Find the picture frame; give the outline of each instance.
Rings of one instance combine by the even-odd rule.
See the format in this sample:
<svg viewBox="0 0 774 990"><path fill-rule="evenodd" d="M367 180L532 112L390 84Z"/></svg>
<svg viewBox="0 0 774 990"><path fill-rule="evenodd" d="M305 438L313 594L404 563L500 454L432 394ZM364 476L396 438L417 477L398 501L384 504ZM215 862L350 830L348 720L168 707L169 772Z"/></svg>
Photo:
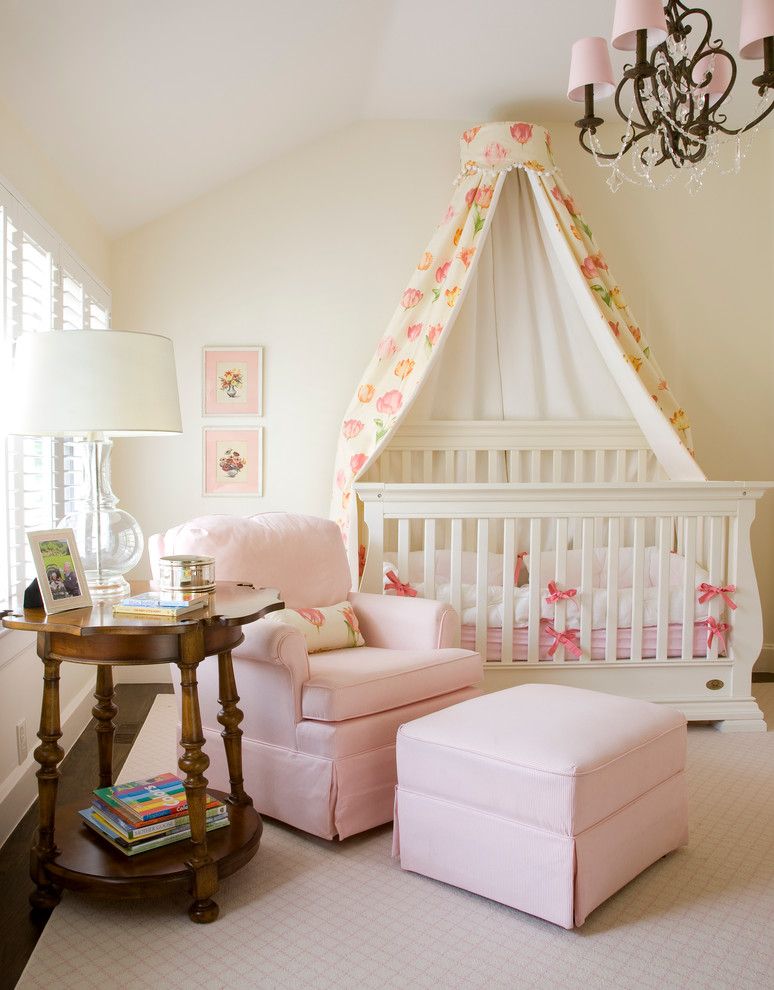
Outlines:
<svg viewBox="0 0 774 990"><path fill-rule="evenodd" d="M226 497L263 496L263 426L225 426L203 428L203 495Z"/></svg>
<svg viewBox="0 0 774 990"><path fill-rule="evenodd" d="M206 345L203 349L203 416L258 417L263 416L263 347L256 345Z"/></svg>
<svg viewBox="0 0 774 990"><path fill-rule="evenodd" d="M74 531L68 527L60 529L29 531L27 537L35 568L44 610L48 615L74 609L89 607L92 603L82 562L75 539Z"/></svg>

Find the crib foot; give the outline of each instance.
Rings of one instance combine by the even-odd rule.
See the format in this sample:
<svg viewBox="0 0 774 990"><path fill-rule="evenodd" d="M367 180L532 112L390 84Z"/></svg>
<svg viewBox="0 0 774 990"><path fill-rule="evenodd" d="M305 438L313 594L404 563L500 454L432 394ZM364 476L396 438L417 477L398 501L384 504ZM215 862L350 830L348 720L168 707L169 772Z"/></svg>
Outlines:
<svg viewBox="0 0 774 990"><path fill-rule="evenodd" d="M766 722L761 718L739 719L728 719L713 723L713 728L720 732L751 732L764 733L768 731Z"/></svg>

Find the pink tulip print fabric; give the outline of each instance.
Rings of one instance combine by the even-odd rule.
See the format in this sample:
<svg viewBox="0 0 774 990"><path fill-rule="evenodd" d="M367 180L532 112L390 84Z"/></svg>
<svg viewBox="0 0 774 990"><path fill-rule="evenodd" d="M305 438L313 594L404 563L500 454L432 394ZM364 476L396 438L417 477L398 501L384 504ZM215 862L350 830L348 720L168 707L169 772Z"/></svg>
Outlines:
<svg viewBox="0 0 774 990"><path fill-rule="evenodd" d="M338 438L331 515L338 523L346 544L357 525L357 507L352 485L382 449L407 412L413 398L434 365L475 272L476 265L503 182L511 168L525 169L536 178L532 188L548 198L561 234L567 242L620 351L691 455L690 427L685 411L673 397L649 346L593 238L592 232L568 191L554 161L549 132L535 124L516 122L487 124L466 130L461 137L462 169L451 201L401 296L400 302L349 404Z"/></svg>
<svg viewBox="0 0 774 990"><path fill-rule="evenodd" d="M566 186L560 172L556 170L551 174L541 174L538 187L549 201L560 230L568 244L620 351L622 360L626 361L639 377L651 398L667 419L681 442L692 456L694 455L690 424L686 413L671 391L644 333L634 317L619 285L613 276L603 255L595 242L592 231Z"/></svg>

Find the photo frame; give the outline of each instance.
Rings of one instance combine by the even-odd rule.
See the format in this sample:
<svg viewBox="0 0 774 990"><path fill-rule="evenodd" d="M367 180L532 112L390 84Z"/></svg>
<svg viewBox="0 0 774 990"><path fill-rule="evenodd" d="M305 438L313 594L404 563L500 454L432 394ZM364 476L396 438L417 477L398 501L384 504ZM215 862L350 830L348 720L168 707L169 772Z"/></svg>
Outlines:
<svg viewBox="0 0 774 990"><path fill-rule="evenodd" d="M263 416L263 347L246 345L208 345L203 348L203 416L214 416L244 417L246 416Z"/></svg>
<svg viewBox="0 0 774 990"><path fill-rule="evenodd" d="M225 426L221 427L204 427L203 432L203 496L261 496L263 492L263 427Z"/></svg>
<svg viewBox="0 0 774 990"><path fill-rule="evenodd" d="M31 531L27 534L45 612L49 614L92 606L92 601L73 530L68 528Z"/></svg>

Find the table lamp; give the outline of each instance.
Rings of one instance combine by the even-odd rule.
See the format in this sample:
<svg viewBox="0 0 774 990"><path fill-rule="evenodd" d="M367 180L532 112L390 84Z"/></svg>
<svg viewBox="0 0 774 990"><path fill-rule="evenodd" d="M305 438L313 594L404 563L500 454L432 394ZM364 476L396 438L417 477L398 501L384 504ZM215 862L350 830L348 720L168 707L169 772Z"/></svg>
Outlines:
<svg viewBox="0 0 774 990"><path fill-rule="evenodd" d="M59 521L58 526L73 528L92 596L96 599L124 596L130 588L123 575L137 565L145 545L141 529L134 517L118 508L110 477L111 437L181 434L182 429L172 340L152 333L110 330L66 330L23 334L16 341L7 400L9 434L84 439L85 496L76 510Z"/></svg>

